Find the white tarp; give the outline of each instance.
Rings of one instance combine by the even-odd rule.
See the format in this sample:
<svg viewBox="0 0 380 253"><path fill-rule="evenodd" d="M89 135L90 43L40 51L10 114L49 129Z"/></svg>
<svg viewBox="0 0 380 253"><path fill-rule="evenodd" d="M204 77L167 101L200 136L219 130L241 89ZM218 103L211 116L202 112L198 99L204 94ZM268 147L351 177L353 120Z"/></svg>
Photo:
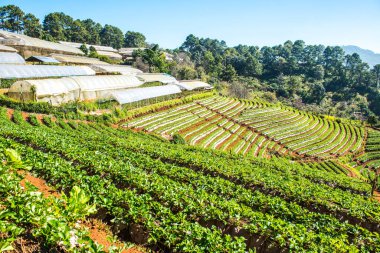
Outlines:
<svg viewBox="0 0 380 253"><path fill-rule="evenodd" d="M119 104L125 104L139 101L152 98L181 93L181 91L178 86L174 85L164 85L162 86L157 86L142 88L129 89L125 90L116 91L111 93L111 97L115 99Z"/></svg>
<svg viewBox="0 0 380 253"><path fill-rule="evenodd" d="M51 50L56 51L64 52L68 54L75 54L84 55L84 53L80 50L76 48L69 46L57 43L30 37L25 35L8 32L0 30L0 44L8 46L26 46Z"/></svg>
<svg viewBox="0 0 380 253"><path fill-rule="evenodd" d="M166 84L171 84L178 83L178 81L172 76L168 74L162 73L140 73L142 74L138 74L137 77L147 83L152 82L160 82Z"/></svg>
<svg viewBox="0 0 380 253"><path fill-rule="evenodd" d="M134 76L84 76L82 77L69 77L54 79L26 80L15 82L10 88L8 92L9 96L16 99L26 101L34 100L35 99L40 102L43 101L48 102L54 105L58 105L62 103L79 100L84 100L105 99L110 98L110 93L119 90L124 90L128 88L138 87L143 83Z"/></svg>
<svg viewBox="0 0 380 253"><path fill-rule="evenodd" d="M18 52L18 50L14 49L14 48L3 45L0 44L0 52Z"/></svg>
<svg viewBox="0 0 380 253"><path fill-rule="evenodd" d="M62 66L40 65L12 65L5 64L0 66L0 78L6 79L19 78L51 77L72 76L82 76L95 75L95 71L88 67L84 66Z"/></svg>
<svg viewBox="0 0 380 253"><path fill-rule="evenodd" d="M119 73L122 75L135 75L140 73L144 73L140 70L126 65L90 65L92 66L88 66L99 73Z"/></svg>
<svg viewBox="0 0 380 253"><path fill-rule="evenodd" d="M202 89L211 89L212 87L211 85L201 81L180 81L177 85L183 89L187 90Z"/></svg>
<svg viewBox="0 0 380 253"><path fill-rule="evenodd" d="M25 61L23 57L16 53L6 52L0 52L0 64L25 64ZM1 65L0 67L1 69Z"/></svg>

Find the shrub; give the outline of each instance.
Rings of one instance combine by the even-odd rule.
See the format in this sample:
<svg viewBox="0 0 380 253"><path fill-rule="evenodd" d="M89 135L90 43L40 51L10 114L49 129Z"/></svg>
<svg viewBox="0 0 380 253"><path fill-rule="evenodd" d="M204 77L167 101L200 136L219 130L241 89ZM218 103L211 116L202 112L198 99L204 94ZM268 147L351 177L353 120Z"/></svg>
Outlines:
<svg viewBox="0 0 380 253"><path fill-rule="evenodd" d="M176 133L173 135L173 139L172 142L176 144L186 144L186 141L180 134Z"/></svg>

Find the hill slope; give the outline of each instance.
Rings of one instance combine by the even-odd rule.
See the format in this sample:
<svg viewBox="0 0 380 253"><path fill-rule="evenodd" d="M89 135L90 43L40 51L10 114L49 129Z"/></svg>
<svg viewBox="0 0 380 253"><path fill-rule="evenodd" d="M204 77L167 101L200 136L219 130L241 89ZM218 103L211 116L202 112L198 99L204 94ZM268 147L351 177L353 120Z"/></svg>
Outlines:
<svg viewBox="0 0 380 253"><path fill-rule="evenodd" d="M367 49L363 49L357 46L349 45L347 46L342 46L342 47L346 53L347 54L351 54L355 53L359 54L361 59L365 62L369 64L371 68L375 65L378 64L380 64L380 54L378 54L372 51Z"/></svg>

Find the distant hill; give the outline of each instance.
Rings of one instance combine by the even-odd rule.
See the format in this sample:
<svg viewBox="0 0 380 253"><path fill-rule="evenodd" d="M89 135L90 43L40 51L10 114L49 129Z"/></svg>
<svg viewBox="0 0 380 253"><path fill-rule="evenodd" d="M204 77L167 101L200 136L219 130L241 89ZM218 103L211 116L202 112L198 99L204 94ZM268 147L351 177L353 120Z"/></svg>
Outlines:
<svg viewBox="0 0 380 253"><path fill-rule="evenodd" d="M377 64L380 64L380 54L374 53L373 51L365 49L363 49L357 46L349 45L347 46L342 46L342 47L346 53L347 54L358 53L363 61L366 62L372 67Z"/></svg>

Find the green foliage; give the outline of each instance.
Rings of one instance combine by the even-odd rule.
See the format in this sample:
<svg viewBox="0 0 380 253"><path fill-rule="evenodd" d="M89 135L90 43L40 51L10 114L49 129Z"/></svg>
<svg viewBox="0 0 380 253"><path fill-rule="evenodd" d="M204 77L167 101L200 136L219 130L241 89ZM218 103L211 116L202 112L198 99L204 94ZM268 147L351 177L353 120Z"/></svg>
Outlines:
<svg viewBox="0 0 380 253"><path fill-rule="evenodd" d="M30 124L32 124L34 126L39 126L40 124L40 123L37 118L35 114L30 114L29 116L29 120Z"/></svg>
<svg viewBox="0 0 380 253"><path fill-rule="evenodd" d="M176 133L174 134L173 135L173 143L178 144L184 144L182 145L186 144L186 141L180 134Z"/></svg>
<svg viewBox="0 0 380 253"><path fill-rule="evenodd" d="M136 48L145 47L146 45L146 37L142 34L138 32L129 31L125 34L124 41L124 47L138 47Z"/></svg>

